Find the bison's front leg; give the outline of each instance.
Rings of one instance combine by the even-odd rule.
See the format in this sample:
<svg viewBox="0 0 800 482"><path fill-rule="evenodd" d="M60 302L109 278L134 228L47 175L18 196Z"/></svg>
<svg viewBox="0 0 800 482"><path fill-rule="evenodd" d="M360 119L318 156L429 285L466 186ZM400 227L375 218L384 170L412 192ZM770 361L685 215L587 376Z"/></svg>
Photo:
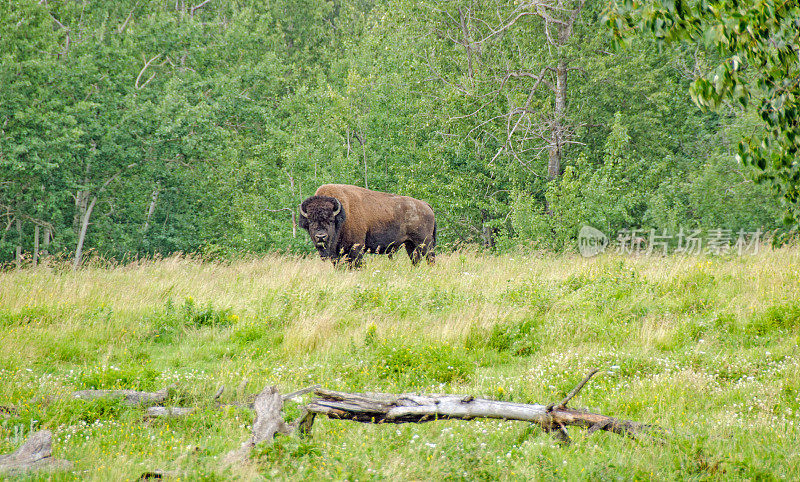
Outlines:
<svg viewBox="0 0 800 482"><path fill-rule="evenodd" d="M348 268L353 269L361 268L364 251L363 245L355 245L345 254L344 258L347 264Z"/></svg>

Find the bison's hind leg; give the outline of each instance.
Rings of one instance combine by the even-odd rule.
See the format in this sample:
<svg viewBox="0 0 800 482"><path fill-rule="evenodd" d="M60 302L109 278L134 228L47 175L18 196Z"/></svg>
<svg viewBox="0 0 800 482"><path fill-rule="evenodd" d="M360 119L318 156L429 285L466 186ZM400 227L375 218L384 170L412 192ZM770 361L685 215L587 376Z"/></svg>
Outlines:
<svg viewBox="0 0 800 482"><path fill-rule="evenodd" d="M421 255L425 258L428 265L431 265L435 264L435 254L434 250L435 244L430 244L424 243L419 245L417 249L419 250Z"/></svg>
<svg viewBox="0 0 800 482"><path fill-rule="evenodd" d="M422 260L423 256L429 265L435 264L435 254L433 248L423 244L415 245L408 241L405 246L413 265L417 265Z"/></svg>
<svg viewBox="0 0 800 482"><path fill-rule="evenodd" d="M406 241L405 246L406 250L413 265L417 265L421 258L421 253L418 246L410 241Z"/></svg>
<svg viewBox="0 0 800 482"><path fill-rule="evenodd" d="M435 259L434 246L429 244L424 243L416 244L411 241L407 241L405 244L406 249L413 265L417 265L421 260L424 257L429 265L435 264Z"/></svg>

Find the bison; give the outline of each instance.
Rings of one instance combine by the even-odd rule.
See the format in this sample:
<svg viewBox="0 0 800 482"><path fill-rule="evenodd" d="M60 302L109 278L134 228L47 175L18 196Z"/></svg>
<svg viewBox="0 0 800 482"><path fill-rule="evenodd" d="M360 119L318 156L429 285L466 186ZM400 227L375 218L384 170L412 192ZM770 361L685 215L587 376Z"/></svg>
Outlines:
<svg viewBox="0 0 800 482"><path fill-rule="evenodd" d="M315 194L302 202L299 208L299 227L308 231L312 241L323 259L331 259L335 265L342 257L349 267L358 267L365 252L390 255L404 245L413 264L417 265L424 256L429 264L434 264L436 239L436 224L433 210L428 203L410 197L375 191L351 185L327 184L318 188Z"/></svg>

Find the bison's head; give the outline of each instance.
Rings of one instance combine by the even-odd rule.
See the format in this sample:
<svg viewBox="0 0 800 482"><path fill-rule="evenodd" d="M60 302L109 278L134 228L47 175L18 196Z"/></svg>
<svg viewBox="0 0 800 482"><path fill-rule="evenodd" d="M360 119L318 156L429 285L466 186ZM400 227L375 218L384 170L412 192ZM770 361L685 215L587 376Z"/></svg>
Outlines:
<svg viewBox="0 0 800 482"><path fill-rule="evenodd" d="M312 241L322 257L335 257L340 232L345 220L345 214L341 204L336 198L325 196L312 196L301 203L299 210L300 214L299 223L300 227L308 231Z"/></svg>

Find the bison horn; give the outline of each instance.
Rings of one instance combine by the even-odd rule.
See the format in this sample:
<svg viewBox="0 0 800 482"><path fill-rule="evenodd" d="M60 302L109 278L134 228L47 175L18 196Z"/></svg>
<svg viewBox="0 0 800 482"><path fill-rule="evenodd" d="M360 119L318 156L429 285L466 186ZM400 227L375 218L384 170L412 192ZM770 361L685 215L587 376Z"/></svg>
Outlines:
<svg viewBox="0 0 800 482"><path fill-rule="evenodd" d="M338 201L339 200L334 198L336 206L336 207L332 215L335 217L337 215L338 215L341 210L341 203Z"/></svg>
<svg viewBox="0 0 800 482"><path fill-rule="evenodd" d="M308 218L308 217L307 213L303 210L302 206L302 202L299 207L299 211L302 217Z"/></svg>

